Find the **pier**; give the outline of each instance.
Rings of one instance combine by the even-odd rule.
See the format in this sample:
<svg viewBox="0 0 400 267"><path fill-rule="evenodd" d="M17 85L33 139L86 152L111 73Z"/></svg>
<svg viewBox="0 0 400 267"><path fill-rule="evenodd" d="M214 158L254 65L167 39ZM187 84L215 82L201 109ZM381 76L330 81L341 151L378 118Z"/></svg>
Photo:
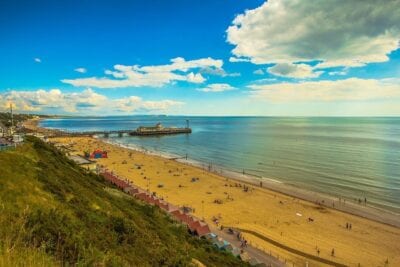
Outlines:
<svg viewBox="0 0 400 267"><path fill-rule="evenodd" d="M91 131L73 132L57 131L55 135L60 136L99 136L108 137L111 135L117 135L118 137L129 136L158 136L162 135L185 134L189 134L193 131L189 126L188 120L187 123L187 127L180 128L176 127L164 127L159 123L154 126L146 127L143 126L139 127L135 130L121 130L99 131Z"/></svg>

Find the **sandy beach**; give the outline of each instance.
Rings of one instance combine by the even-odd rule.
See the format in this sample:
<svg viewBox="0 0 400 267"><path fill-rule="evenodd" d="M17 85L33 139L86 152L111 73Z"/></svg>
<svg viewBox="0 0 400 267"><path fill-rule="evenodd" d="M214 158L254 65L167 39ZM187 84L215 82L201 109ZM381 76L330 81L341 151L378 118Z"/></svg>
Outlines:
<svg viewBox="0 0 400 267"><path fill-rule="evenodd" d="M96 160L99 164L130 180L137 185L150 191L177 205L191 207L195 215L214 225L215 218L223 227L233 227L258 233L258 237L249 233L243 233L247 240L256 247L285 259L290 262L302 266L307 262L312 266L320 266L321 264L273 245L261 238L263 236L309 254L321 257L350 266L385 266L386 262L391 266L400 266L400 228L374 221L326 207L265 188L268 184L263 184L263 188L250 183L224 177L218 174L209 172L201 168L161 157L107 143L99 139L88 137L65 137L51 139L51 141L70 145L71 149L78 153L100 149L108 151L108 158ZM350 209L359 210L352 204L347 203ZM300 196L305 194L299 189Z"/></svg>

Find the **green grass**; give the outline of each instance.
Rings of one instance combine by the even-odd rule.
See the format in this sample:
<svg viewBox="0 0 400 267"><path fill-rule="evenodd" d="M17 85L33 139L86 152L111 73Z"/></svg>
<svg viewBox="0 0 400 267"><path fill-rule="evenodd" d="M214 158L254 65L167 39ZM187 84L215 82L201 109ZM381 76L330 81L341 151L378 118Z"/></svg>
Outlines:
<svg viewBox="0 0 400 267"><path fill-rule="evenodd" d="M243 263L229 254L217 250L208 242L190 236L182 225L177 224L158 208L141 203L114 189L101 177L85 172L52 147L34 138L28 138L26 143L15 150L0 152L0 266L43 266L66 265L91 266L188 266L194 258L208 266L243 266Z"/></svg>

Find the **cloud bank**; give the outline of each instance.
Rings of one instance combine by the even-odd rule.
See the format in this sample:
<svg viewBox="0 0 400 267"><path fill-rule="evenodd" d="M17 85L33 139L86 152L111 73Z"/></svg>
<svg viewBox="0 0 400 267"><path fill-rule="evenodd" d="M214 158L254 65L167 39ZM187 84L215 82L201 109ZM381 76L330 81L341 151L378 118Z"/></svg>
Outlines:
<svg viewBox="0 0 400 267"><path fill-rule="evenodd" d="M147 101L137 96L132 96L116 99L111 99L95 92L91 89L86 89L81 92L65 93L58 89L47 90L40 90L33 91L8 91L0 94L0 109L7 110L11 102L17 112L39 112L43 111L60 113L71 113L82 112L86 113L101 112L100 115L124 112L163 112L173 107L183 105L184 103L172 100Z"/></svg>
<svg viewBox="0 0 400 267"><path fill-rule="evenodd" d="M263 84L255 84L248 86L252 91L252 96L265 100L275 102L287 102L310 101L317 102L322 101L362 101L377 100L400 99L400 80L396 79L383 79L379 80L373 79L369 79L349 78L349 79L330 81L326 80L318 81L311 81L295 83Z"/></svg>
<svg viewBox="0 0 400 267"><path fill-rule="evenodd" d="M362 66L369 63L385 62L389 60L388 54L399 48L400 32L400 0L384 0L380 1L370 0L359 1L353 0L322 1L306 0L270 0L256 9L249 10L235 18L232 24L227 30L227 41L236 47L231 51L236 58L246 58L256 64L290 64L303 62L319 61L318 68L336 67L340 66L349 67Z"/></svg>
<svg viewBox="0 0 400 267"><path fill-rule="evenodd" d="M146 86L153 87L161 87L169 83L177 81L182 81L192 83L203 83L206 79L202 76L201 71L205 69L209 73L225 73L222 68L223 61L210 58L211 57L187 61L183 58L179 57L171 60L170 64L163 65L143 66L135 65L131 66L121 65L115 65L113 70L105 70L106 77L95 77L72 79L66 79L60 80L64 83L70 84L74 86L81 87L112 88L137 87L142 87Z"/></svg>

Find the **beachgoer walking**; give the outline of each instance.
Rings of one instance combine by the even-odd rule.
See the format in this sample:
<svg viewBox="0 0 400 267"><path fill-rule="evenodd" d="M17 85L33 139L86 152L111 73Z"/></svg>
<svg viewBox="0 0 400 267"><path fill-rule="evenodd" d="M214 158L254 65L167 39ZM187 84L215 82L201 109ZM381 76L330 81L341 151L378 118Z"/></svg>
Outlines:
<svg viewBox="0 0 400 267"><path fill-rule="evenodd" d="M331 256L334 257L335 256L335 252L334 247L331 252Z"/></svg>
<svg viewBox="0 0 400 267"><path fill-rule="evenodd" d="M350 228L349 227L349 224L347 222L346 224L346 229Z"/></svg>

